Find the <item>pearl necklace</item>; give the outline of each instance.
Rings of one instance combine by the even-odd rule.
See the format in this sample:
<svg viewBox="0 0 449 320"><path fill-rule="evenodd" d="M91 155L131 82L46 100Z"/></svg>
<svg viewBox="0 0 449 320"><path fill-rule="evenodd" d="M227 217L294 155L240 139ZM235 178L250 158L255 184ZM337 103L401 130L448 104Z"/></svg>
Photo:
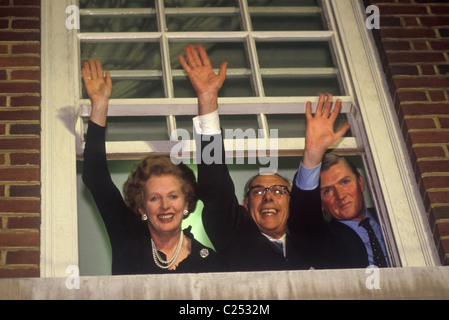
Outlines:
<svg viewBox="0 0 449 320"><path fill-rule="evenodd" d="M183 232L181 231L180 239L178 245L174 254L171 259L167 260L167 261L161 258L157 249L154 243L153 239L151 239L153 257L155 264L159 267L163 269L167 269L171 267L173 265L177 258L180 252L182 246L183 240Z"/></svg>

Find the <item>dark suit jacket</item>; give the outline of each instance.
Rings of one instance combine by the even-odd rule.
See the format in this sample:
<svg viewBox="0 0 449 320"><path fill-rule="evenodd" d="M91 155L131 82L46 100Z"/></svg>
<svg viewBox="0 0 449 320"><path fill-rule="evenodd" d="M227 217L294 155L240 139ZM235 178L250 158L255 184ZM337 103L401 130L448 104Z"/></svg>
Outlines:
<svg viewBox="0 0 449 320"><path fill-rule="evenodd" d="M225 162L222 135L213 135L211 142L201 141L201 151L205 150L209 153L212 142L216 152L221 152L221 156L217 158L219 163L205 164L198 153L196 158L201 160L198 164L198 173L199 195L204 205L202 216L204 228L217 253L224 257L230 270L235 271L289 270L296 269L309 269L309 265L305 263L294 244L293 240L289 234L286 239L287 258L261 233L253 219L244 207L239 204L235 192L234 185ZM199 138L197 135L197 146Z"/></svg>
<svg viewBox="0 0 449 320"><path fill-rule="evenodd" d="M334 219L328 221L322 216L320 192L319 187L313 190L307 191L299 189L294 183L292 189L290 204L290 213L288 223L288 227L291 233L298 242L297 245L302 251L307 261L316 269L337 268L366 268L369 264L367 252L363 242L355 231Z"/></svg>

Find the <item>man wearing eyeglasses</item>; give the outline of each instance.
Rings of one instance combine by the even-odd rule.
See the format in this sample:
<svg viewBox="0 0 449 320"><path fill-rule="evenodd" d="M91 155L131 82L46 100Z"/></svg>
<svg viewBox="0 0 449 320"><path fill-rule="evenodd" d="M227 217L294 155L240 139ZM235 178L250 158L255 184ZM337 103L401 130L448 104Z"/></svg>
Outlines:
<svg viewBox="0 0 449 320"><path fill-rule="evenodd" d="M249 180L245 188L245 195L242 205L239 204L235 192L234 185L225 162L222 138L218 113L218 93L225 79L226 62L220 66L218 74L214 73L208 57L203 47L190 45L185 48L186 60L182 56L178 57L192 84L197 93L198 101L198 116L193 119L195 132L201 136L197 140L197 150L202 151L199 156L198 173L199 195L204 205L202 215L204 227L217 253L223 255L231 271L287 270L300 269L307 269L311 267L304 259L295 241L287 231L287 221L289 216L290 188L291 183L278 174L260 174ZM201 161L205 149L211 149L221 153L219 161L205 163ZM217 142L220 146L219 150L209 147ZM215 154L211 158L216 159Z"/></svg>

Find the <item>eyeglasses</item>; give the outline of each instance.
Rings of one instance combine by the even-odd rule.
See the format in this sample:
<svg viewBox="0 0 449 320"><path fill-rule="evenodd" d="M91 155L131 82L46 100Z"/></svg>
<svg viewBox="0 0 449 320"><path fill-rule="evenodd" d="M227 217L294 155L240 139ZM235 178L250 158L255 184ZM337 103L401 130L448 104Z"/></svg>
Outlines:
<svg viewBox="0 0 449 320"><path fill-rule="evenodd" d="M272 196L278 198L282 197L287 194L290 194L287 187L285 186L278 185L274 185L269 187L259 186L255 186L248 188L247 195L249 194L250 195L255 198L259 198L263 197L266 193L267 190L269 190Z"/></svg>

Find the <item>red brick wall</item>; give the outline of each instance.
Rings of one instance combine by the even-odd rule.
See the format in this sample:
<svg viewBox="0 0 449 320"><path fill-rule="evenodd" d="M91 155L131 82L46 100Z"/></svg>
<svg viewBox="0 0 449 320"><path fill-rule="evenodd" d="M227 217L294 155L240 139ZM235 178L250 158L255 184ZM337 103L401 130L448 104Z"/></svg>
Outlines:
<svg viewBox="0 0 449 320"><path fill-rule="evenodd" d="M40 241L40 89L40 0L0 0L0 277L39 277Z"/></svg>
<svg viewBox="0 0 449 320"><path fill-rule="evenodd" d="M449 265L449 53L449 0L365 0L365 5L377 5L380 11L380 30L373 29L374 34L400 123L403 135L406 142L429 221L441 260L444 265Z"/></svg>

